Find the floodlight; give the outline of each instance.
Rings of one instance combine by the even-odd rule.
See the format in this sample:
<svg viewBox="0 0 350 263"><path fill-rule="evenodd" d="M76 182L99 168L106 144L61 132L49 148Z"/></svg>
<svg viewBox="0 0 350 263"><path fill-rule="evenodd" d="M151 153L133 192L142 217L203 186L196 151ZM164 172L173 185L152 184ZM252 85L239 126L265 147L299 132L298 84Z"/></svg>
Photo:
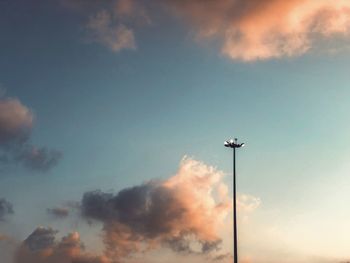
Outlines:
<svg viewBox="0 0 350 263"><path fill-rule="evenodd" d="M237 229L237 218L236 213L237 215L236 202L236 169L235 165L236 161L236 148L240 148L244 146L246 144L242 143L238 143L238 142L237 138L234 139L230 139L224 142L224 147L228 147L233 149L233 237L234 241L233 243L234 247L233 248L234 252L233 255L234 263L238 263L238 244L237 234L238 236Z"/></svg>

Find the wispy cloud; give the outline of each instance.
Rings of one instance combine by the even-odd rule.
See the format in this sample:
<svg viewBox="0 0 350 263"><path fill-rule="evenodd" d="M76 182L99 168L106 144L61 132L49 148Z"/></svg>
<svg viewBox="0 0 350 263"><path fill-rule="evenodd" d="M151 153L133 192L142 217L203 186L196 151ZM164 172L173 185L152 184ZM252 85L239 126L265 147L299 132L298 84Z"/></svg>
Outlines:
<svg viewBox="0 0 350 263"><path fill-rule="evenodd" d="M240 212L245 213L250 213L257 209L260 205L261 203L261 199L251 195L245 194L241 194L237 196L237 207Z"/></svg>
<svg viewBox="0 0 350 263"><path fill-rule="evenodd" d="M215 39L221 46L221 53L234 60L251 61L275 58L299 56L311 50L320 48L319 41L323 39L335 39L339 37L348 37L350 30L350 2L342 0L292 0L288 1L282 0L211 0L207 1L197 0L188 1L184 0L149 1L133 0L89 1L74 0L75 6L85 7L90 13L90 20L87 27L91 32L94 40L116 51L136 48L134 30L141 23L135 23L142 21L147 25L155 12L165 12L187 22L199 42ZM337 40L331 48L337 48Z"/></svg>
<svg viewBox="0 0 350 263"><path fill-rule="evenodd" d="M88 42L94 42L102 45L116 53L125 50L135 50L137 46L135 38L135 29L151 23L151 20L146 8L139 0L122 0L100 1L88 1L74 0L72 1L63 1L64 5L72 9L79 11L87 16L87 21L85 25L87 32L87 36Z"/></svg>
<svg viewBox="0 0 350 263"><path fill-rule="evenodd" d="M17 99L13 98L0 98L0 164L6 165L19 163L31 170L38 171L47 171L58 163L62 155L62 153L56 150L50 150L45 147L38 147L30 143L30 138L34 120L34 115L32 111L24 105Z"/></svg>
<svg viewBox="0 0 350 263"><path fill-rule="evenodd" d="M102 10L95 15L91 16L87 25L87 29L89 30L91 40L99 43L111 49L112 51L117 52L124 49L135 49L136 47L134 34L133 30L129 28L123 24L117 21L114 21L112 14L105 10Z"/></svg>
<svg viewBox="0 0 350 263"><path fill-rule="evenodd" d="M64 207L55 207L53 208L48 208L47 211L48 214L58 218L64 218L69 216L69 209Z"/></svg>

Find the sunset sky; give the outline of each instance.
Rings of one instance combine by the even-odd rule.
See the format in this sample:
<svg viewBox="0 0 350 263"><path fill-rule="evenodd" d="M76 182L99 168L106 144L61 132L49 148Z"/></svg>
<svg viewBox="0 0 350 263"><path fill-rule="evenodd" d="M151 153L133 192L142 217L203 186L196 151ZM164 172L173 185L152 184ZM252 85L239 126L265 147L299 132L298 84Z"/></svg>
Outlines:
<svg viewBox="0 0 350 263"><path fill-rule="evenodd" d="M240 263L337 263L350 261L350 70L350 0L340 0L60 0L40 1L1 0L0 9L0 263L174 263L178 261L196 263L232 263L232 153L222 145L225 140L235 136L247 144L237 155L239 253Z"/></svg>

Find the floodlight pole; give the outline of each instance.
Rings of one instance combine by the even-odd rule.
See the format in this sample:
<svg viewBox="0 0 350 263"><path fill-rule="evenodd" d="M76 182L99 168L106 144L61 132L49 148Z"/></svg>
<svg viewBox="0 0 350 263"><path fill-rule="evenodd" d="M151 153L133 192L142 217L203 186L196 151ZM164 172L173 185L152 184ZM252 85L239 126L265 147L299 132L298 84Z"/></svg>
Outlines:
<svg viewBox="0 0 350 263"><path fill-rule="evenodd" d="M237 234L237 220L236 197L236 147L233 147L233 211L234 215L233 226L234 244L234 263L238 263L238 247L237 245L238 241Z"/></svg>
<svg viewBox="0 0 350 263"><path fill-rule="evenodd" d="M235 140L229 140L224 143L225 147L227 147L232 148L233 152L233 248L234 256L233 254L234 259L234 263L238 263L238 252L237 223L237 218L236 189L236 148L240 148L244 146L244 143L238 143L236 137Z"/></svg>

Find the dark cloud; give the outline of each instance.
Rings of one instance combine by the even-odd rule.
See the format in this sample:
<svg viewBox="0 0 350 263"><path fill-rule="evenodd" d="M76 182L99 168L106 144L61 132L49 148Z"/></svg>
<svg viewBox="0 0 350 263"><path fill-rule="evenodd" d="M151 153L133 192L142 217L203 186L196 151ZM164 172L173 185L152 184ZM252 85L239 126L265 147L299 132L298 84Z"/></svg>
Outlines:
<svg viewBox="0 0 350 263"><path fill-rule="evenodd" d="M56 166L59 161L62 157L62 153L60 151L54 150L50 150L44 147L40 148L34 147L36 146L30 146L29 148L25 150L18 156L18 160L22 161L24 166L32 170L38 171L42 171L44 172L49 170L53 167Z"/></svg>
<svg viewBox="0 0 350 263"><path fill-rule="evenodd" d="M109 263L109 261L103 257L88 254L84 251L84 247L77 232L74 232L63 237L60 241L56 241L55 237L58 232L50 228L38 227L33 233L29 235L27 239L23 241L17 250L15 256L14 263Z"/></svg>
<svg viewBox="0 0 350 263"><path fill-rule="evenodd" d="M10 202L3 198L1 198L0 201L0 221L3 221L7 215L12 214L14 213L13 206Z"/></svg>
<svg viewBox="0 0 350 263"><path fill-rule="evenodd" d="M61 207L57 207L55 208L51 208L47 209L47 213L55 217L62 218L67 217L69 214L69 209L67 208Z"/></svg>
<svg viewBox="0 0 350 263"><path fill-rule="evenodd" d="M22 104L18 99L8 98L0 98L0 165L6 166L16 164L20 164L29 169L29 170L45 172L55 166L62 157L62 153L56 150L50 150L44 147L38 147L30 143L30 137L34 119L34 115L31 110Z"/></svg>
<svg viewBox="0 0 350 263"><path fill-rule="evenodd" d="M233 262L233 258L232 254L228 253L224 254L221 254L214 257L213 260L214 261L218 262L218 261L222 262L220 261L226 260L228 262Z"/></svg>
<svg viewBox="0 0 350 263"><path fill-rule="evenodd" d="M207 252L216 248L220 244L220 240L208 240L199 238L198 230L193 228L189 225L180 225L180 221L189 216L188 208L177 195L175 191L164 186L160 183L152 182L144 185L122 190L115 196L98 191L86 193L83 198L82 203L82 209L83 215L89 218L100 220L105 223L105 229L108 234L106 240L110 248L115 247L116 238L120 239L112 233L126 232L130 234L131 239L125 240L120 240L120 243L128 244L124 247L125 251L132 252L134 247L133 241L147 242L151 240L162 239L162 242L177 252L191 252L191 241L190 236L197 236L198 240L202 245L202 252ZM124 255L124 250L119 252ZM119 243L119 249L123 249Z"/></svg>
<svg viewBox="0 0 350 263"><path fill-rule="evenodd" d="M38 227L34 232L30 234L26 240L25 239L24 243L30 250L35 251L43 250L51 247L54 245L55 235L58 232L50 228Z"/></svg>
<svg viewBox="0 0 350 263"><path fill-rule="evenodd" d="M104 193L100 191L95 191L91 192L88 192L84 194L82 201L82 212L84 216L100 220L113 219L112 212L110 209L110 204L109 206L110 201L113 197L113 194L109 193Z"/></svg>
<svg viewBox="0 0 350 263"><path fill-rule="evenodd" d="M117 258L121 258L140 251L162 246L169 247L177 252L198 253L208 253L219 248L221 241L217 234L217 228L230 208L230 202L228 196L221 196L221 200L216 200L213 195L219 191L220 179L223 175L213 168L191 159L183 159L177 175L165 181L152 181L142 185L122 190L116 195L99 191L88 192L84 194L81 208L83 217L103 222L104 226L104 240L106 247L106 252ZM199 249L193 247L194 242L199 245Z"/></svg>

